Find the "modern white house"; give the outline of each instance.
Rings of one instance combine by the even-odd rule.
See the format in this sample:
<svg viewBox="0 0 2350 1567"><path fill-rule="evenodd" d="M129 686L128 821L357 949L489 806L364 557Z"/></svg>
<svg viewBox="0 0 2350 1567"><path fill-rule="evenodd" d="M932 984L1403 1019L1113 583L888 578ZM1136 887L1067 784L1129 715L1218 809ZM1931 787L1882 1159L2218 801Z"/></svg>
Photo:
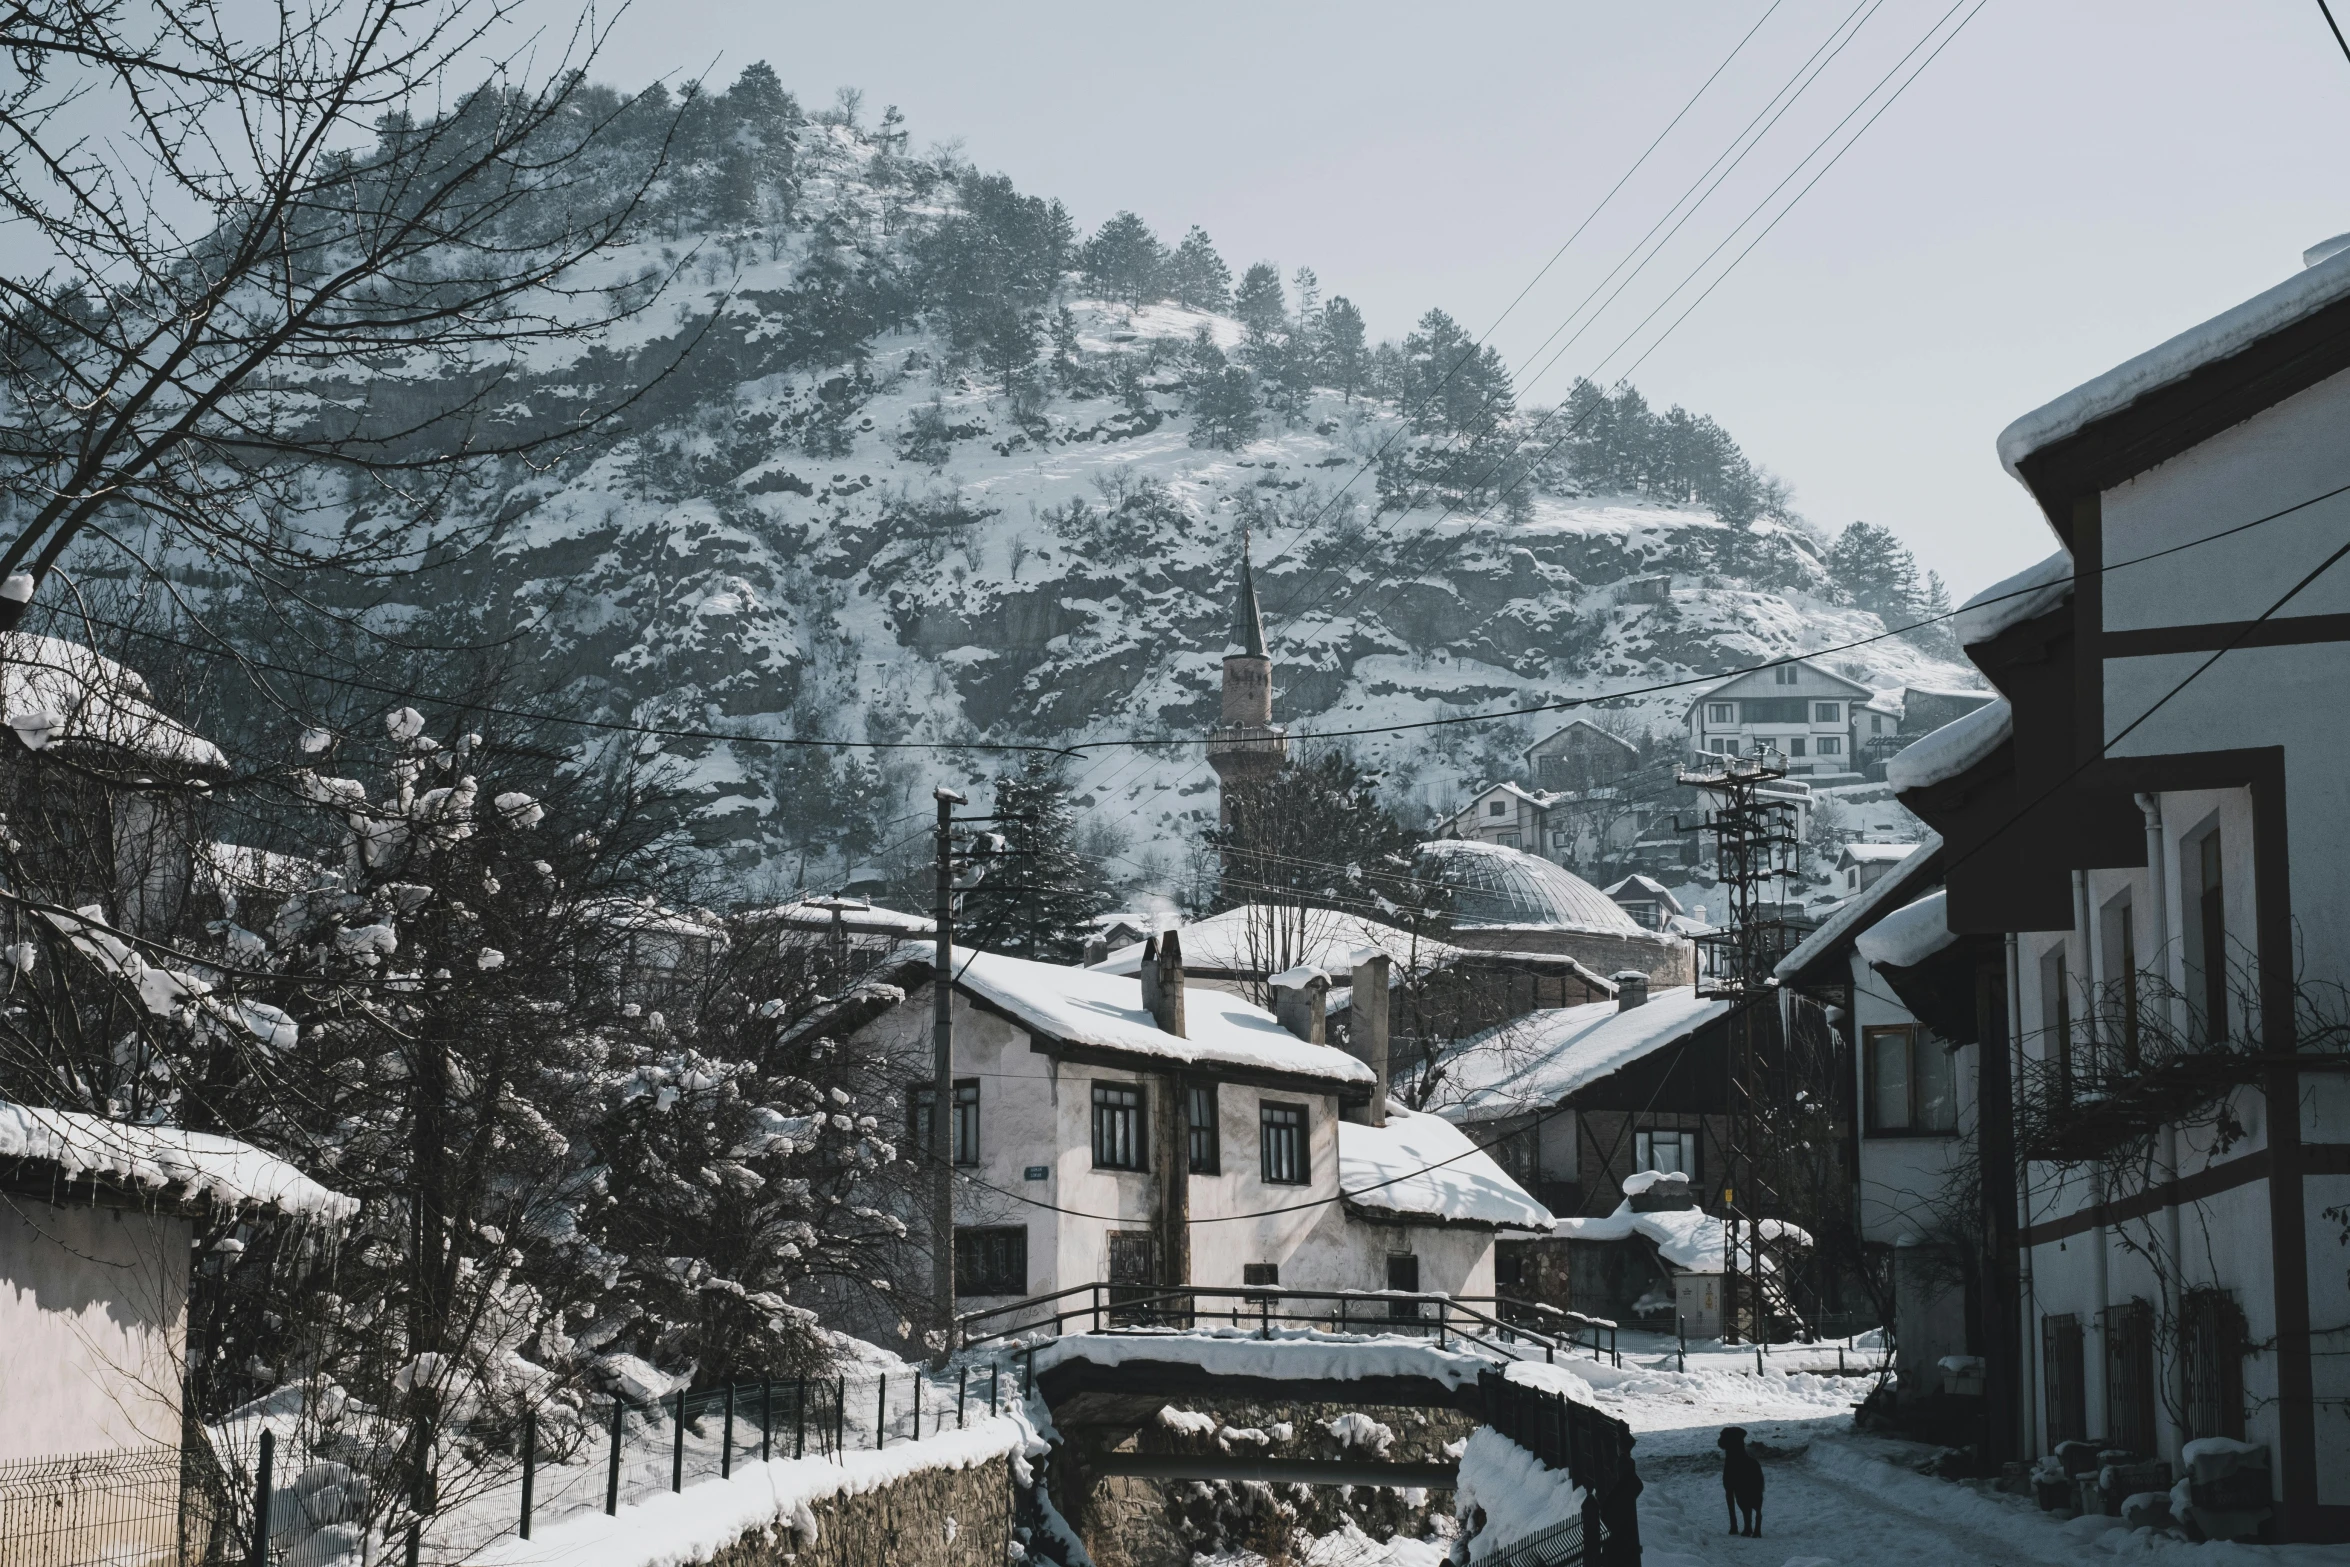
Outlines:
<svg viewBox="0 0 2350 1567"><path fill-rule="evenodd" d="M1558 793L1530 791L1515 782L1501 782L1482 791L1444 822L1440 830L1451 837L1540 854L1547 848L1546 828L1548 812L1560 800Z"/></svg>
<svg viewBox="0 0 2350 1567"><path fill-rule="evenodd" d="M1767 749L1784 759L1790 777L1858 771L1854 756L1856 709L1865 708L1877 695L1872 689L1797 658L1750 672L1705 691L1690 704L1684 719L1689 749L1694 754L1750 756Z"/></svg>
<svg viewBox="0 0 2350 1567"><path fill-rule="evenodd" d="M1402 1288L1490 1296L1496 1235L1548 1230L1550 1215L1437 1117L1385 1112L1384 1032L1358 1019L1353 1054L1291 1031L1273 1013L1221 988L1185 983L1177 940L1155 939L1139 975L1043 964L989 954L957 954L953 985L955 1250L958 1298L965 1309L985 1308L1092 1282L1135 1291L1157 1284L1375 1290ZM910 946L800 1028L902 1066L916 1151L928 1145L931 1094L932 953ZM1385 990L1386 956L1367 950L1355 984Z"/></svg>

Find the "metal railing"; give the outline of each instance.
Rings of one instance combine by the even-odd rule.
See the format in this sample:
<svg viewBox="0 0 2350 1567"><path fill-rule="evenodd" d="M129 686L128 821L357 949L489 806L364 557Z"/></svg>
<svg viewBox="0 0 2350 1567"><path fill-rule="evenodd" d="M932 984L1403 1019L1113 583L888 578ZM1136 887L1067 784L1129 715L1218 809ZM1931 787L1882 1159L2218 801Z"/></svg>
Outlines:
<svg viewBox="0 0 2350 1567"><path fill-rule="evenodd" d="M1616 1323L1502 1295L1465 1297L1419 1292L1116 1284L1092 1282L957 1317L957 1342L965 1347L1013 1341L1047 1330L1059 1337L1072 1322L1086 1332L1211 1328L1254 1329L1268 1339L1275 1328L1320 1330L1338 1334L1433 1336L1441 1349L1459 1340L1511 1358L1520 1358L1519 1345L1541 1350L1546 1362L1580 1349L1620 1367Z"/></svg>
<svg viewBox="0 0 2350 1567"><path fill-rule="evenodd" d="M1562 1394L1509 1380L1503 1372L1489 1371L1480 1376L1479 1387L1485 1425L1537 1458L1547 1468L1565 1471L1584 1496L1580 1518L1504 1548L1496 1559L1518 1567L1583 1562L1596 1550L1606 1560L1611 1524L1624 1525L1627 1539L1637 1537L1632 1512L1638 1491L1617 1489L1632 1477L1630 1427L1624 1422Z"/></svg>
<svg viewBox="0 0 2350 1567"><path fill-rule="evenodd" d="M124 1453L96 1453L0 1464L0 1567L196 1567L211 1549L215 1522L207 1490L187 1481L181 1452L172 1448L154 1448Z"/></svg>

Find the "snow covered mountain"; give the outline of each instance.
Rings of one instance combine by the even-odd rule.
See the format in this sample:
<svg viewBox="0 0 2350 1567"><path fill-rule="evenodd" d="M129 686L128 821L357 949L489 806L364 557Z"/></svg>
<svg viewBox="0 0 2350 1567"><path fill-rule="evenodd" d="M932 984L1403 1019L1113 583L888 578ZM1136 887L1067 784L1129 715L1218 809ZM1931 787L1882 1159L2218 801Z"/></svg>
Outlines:
<svg viewBox="0 0 2350 1567"><path fill-rule="evenodd" d="M405 582L375 614L392 623L462 612L490 633L535 625L515 651L565 711L741 738L645 740L694 794L697 832L738 874L827 886L917 831L932 783L970 784L1011 760L979 750L858 752L765 744L774 737L1092 746L1069 764L1099 852L1121 879L1166 884L1214 809L1214 782L1196 740L1214 719L1241 536L1249 533L1275 661L1277 719L1308 735L1615 693L1868 637L1884 628L1830 578L1817 532L1767 510L1734 522L1697 503L1602 492L1548 447L1573 420L1505 406L1488 429L1472 413L1448 427L1394 389L1412 384L1409 352L1374 350L1359 389L1298 346L1330 316L1252 271L1230 311L1113 298L1116 260L1045 237L1051 277L961 295L975 261L940 262L923 244L988 201L1034 227L1066 220L953 162L905 157L900 135L776 113L758 195L733 209L689 194L587 282L612 293L675 270L659 305L573 360L532 365L514 410L697 342L608 443L506 477L493 548ZM1441 811L1475 781L1514 773L1516 752L1564 716L1536 715L1471 727L1347 737L1408 817ZM1890 639L1829 662L1874 686L1965 683L1964 666ZM1612 700L1634 725L1673 729L1695 687ZM1461 468L1483 451L1501 452L1515 487ZM1667 602L1626 593L1631 579L1671 574ZM719 137L722 174L742 143Z"/></svg>

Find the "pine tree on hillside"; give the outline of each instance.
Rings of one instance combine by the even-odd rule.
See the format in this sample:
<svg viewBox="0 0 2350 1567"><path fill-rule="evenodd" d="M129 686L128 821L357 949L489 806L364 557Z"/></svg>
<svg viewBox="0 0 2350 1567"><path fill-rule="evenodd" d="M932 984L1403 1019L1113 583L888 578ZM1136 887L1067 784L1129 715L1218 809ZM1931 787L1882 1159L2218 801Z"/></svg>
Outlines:
<svg viewBox="0 0 2350 1567"><path fill-rule="evenodd" d="M1237 366L1228 366L1205 377L1192 405L1192 444L1233 450L1255 437L1261 424L1256 385L1247 371Z"/></svg>
<svg viewBox="0 0 2350 1567"><path fill-rule="evenodd" d="M1018 768L995 779L993 811L1007 851L964 897L961 941L973 948L1049 963L1073 963L1083 954L1089 921L1112 908L1116 902L1103 867L1078 851L1078 824L1071 802L1072 786L1065 768L1054 758L1031 755Z"/></svg>
<svg viewBox="0 0 2350 1567"><path fill-rule="evenodd" d="M1252 338L1261 340L1282 332L1288 324L1287 304L1278 270L1270 261L1251 265L1243 275L1234 299L1233 313Z"/></svg>
<svg viewBox="0 0 2350 1567"><path fill-rule="evenodd" d="M1231 823L1208 831L1205 844L1218 855L1221 871L1216 907L1261 906L1270 910L1262 936L1283 968L1297 958L1281 951L1284 934L1294 935L1307 910L1324 909L1352 913L1405 929L1429 931L1441 923L1446 900L1443 891L1420 874L1415 851L1425 836L1406 827L1378 800L1377 781L1344 752L1331 751L1304 761L1292 760L1267 781L1230 792Z"/></svg>
<svg viewBox="0 0 2350 1567"><path fill-rule="evenodd" d="M1365 382L1369 366L1365 324L1359 310L1344 296L1334 296L1320 316L1320 372L1328 384L1340 389L1348 403Z"/></svg>
<svg viewBox="0 0 2350 1567"><path fill-rule="evenodd" d="M1231 306L1231 273L1204 230L1194 225L1177 248L1168 265L1166 286L1172 297L1187 308L1220 313Z"/></svg>
<svg viewBox="0 0 2350 1567"><path fill-rule="evenodd" d="M1292 274L1291 285L1297 296L1295 328L1298 335L1310 342L1318 334L1321 305L1318 274L1311 267L1301 266Z"/></svg>
<svg viewBox="0 0 2350 1567"><path fill-rule="evenodd" d="M1169 259L1164 246L1144 222L1131 211L1121 211L1103 225L1082 249L1081 264L1089 285L1102 297L1136 306L1163 296Z"/></svg>
<svg viewBox="0 0 2350 1567"><path fill-rule="evenodd" d="M1836 585L1855 606L1878 616L1889 627L1903 626L1920 618L1920 592L1914 556L1890 529L1857 520L1842 531L1828 553L1825 565Z"/></svg>
<svg viewBox="0 0 2350 1567"><path fill-rule="evenodd" d="M1960 652L1952 619L1953 604L1947 586L1937 572L1928 571L1925 589L1918 606L1920 625L1908 635L1910 640L1927 649L1954 657Z"/></svg>

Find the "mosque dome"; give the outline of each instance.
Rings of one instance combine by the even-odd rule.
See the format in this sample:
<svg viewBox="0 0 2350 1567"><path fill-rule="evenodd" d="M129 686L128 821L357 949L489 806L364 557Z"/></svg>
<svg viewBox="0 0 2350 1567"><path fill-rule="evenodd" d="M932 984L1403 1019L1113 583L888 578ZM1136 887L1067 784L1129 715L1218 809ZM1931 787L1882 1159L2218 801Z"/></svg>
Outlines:
<svg viewBox="0 0 2350 1567"><path fill-rule="evenodd" d="M1643 936L1648 933L1600 889L1549 861L1517 849L1472 840L1440 839L1421 844L1418 851L1423 872L1452 890L1451 919L1456 926L1548 927L1592 934Z"/></svg>

